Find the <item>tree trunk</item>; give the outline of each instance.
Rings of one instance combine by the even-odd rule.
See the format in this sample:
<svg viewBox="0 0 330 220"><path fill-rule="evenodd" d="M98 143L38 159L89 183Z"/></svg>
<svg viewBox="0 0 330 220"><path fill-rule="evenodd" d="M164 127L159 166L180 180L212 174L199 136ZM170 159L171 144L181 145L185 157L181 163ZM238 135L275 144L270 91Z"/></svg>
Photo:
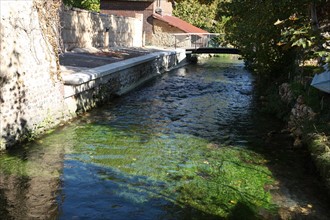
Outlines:
<svg viewBox="0 0 330 220"><path fill-rule="evenodd" d="M319 29L319 24L317 14L316 4L314 0L311 4L310 2L310 9L311 17L311 21L312 27L314 31L318 31Z"/></svg>

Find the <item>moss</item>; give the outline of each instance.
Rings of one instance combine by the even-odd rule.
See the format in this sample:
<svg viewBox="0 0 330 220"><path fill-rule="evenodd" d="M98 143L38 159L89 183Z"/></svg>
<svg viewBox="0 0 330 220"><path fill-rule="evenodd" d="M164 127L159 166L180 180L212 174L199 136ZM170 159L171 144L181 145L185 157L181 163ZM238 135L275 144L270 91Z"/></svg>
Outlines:
<svg viewBox="0 0 330 220"><path fill-rule="evenodd" d="M321 155L330 152L330 150L326 143L327 143L327 137L319 134L311 137L312 140L310 141L309 148L311 152L312 153L316 155Z"/></svg>
<svg viewBox="0 0 330 220"><path fill-rule="evenodd" d="M322 178L323 178L327 188L328 188L330 195L330 181L329 183L330 177L330 143L326 135L317 134L315 135L311 135L307 138L305 140L310 151L313 159L320 174Z"/></svg>

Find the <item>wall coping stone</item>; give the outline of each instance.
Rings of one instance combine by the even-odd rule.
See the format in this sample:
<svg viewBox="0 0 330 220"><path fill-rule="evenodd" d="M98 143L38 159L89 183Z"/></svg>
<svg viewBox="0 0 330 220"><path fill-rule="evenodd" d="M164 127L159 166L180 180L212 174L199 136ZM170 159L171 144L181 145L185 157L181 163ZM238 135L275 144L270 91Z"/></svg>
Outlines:
<svg viewBox="0 0 330 220"><path fill-rule="evenodd" d="M80 85L99 78L103 77L112 73L127 69L134 66L159 58L166 55L172 55L176 54L176 51L164 51L160 52L157 52L125 60L94 68L93 68L79 72L68 75L63 76L62 78L64 82L65 85Z"/></svg>

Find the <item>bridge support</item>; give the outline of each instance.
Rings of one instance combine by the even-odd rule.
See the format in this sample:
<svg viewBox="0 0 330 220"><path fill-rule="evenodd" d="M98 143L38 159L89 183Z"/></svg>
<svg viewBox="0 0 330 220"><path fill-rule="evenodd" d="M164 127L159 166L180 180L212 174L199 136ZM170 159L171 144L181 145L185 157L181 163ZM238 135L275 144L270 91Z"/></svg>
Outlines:
<svg viewBox="0 0 330 220"><path fill-rule="evenodd" d="M189 63L197 63L198 59L198 56L195 54L188 53L187 55L186 53L186 58Z"/></svg>

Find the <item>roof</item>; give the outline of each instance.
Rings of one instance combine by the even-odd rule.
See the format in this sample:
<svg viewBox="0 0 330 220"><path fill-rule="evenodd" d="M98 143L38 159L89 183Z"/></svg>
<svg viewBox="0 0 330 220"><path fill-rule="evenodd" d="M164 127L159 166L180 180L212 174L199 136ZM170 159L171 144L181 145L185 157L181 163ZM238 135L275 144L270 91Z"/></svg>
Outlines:
<svg viewBox="0 0 330 220"><path fill-rule="evenodd" d="M161 15L154 13L153 16L154 18L167 23L170 25L175 27L187 33L208 33L208 32L193 25L177 17L168 15Z"/></svg>

